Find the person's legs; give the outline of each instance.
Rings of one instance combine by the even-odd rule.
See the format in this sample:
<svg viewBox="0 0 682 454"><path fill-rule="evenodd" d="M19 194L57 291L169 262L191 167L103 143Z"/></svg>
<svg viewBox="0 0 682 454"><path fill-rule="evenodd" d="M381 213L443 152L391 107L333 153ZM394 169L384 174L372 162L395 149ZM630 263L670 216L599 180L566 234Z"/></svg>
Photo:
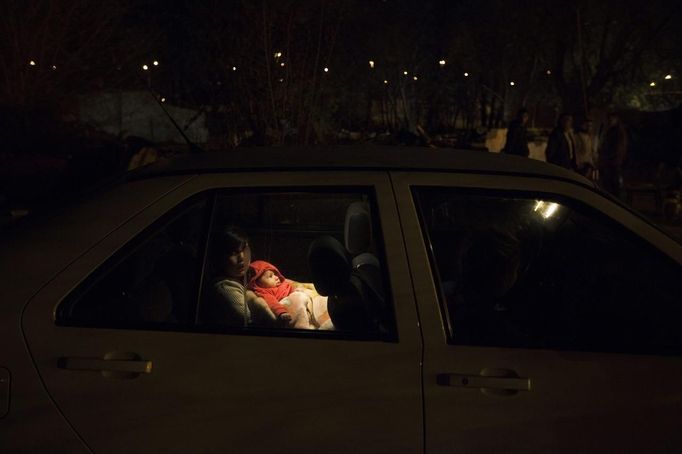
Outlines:
<svg viewBox="0 0 682 454"><path fill-rule="evenodd" d="M327 305L328 297L319 295L317 295L313 298L312 305L313 307L312 312L314 321L317 325L317 330L333 330L335 329L328 312Z"/></svg>
<svg viewBox="0 0 682 454"><path fill-rule="evenodd" d="M619 188L620 184L620 175L618 171L615 167L605 167L600 168L600 186L606 191L617 197L620 197L620 192Z"/></svg>
<svg viewBox="0 0 682 454"><path fill-rule="evenodd" d="M310 299L308 295L302 292L294 292L287 297L289 301L287 309L292 318L292 327L300 329L315 329L315 326L310 323L310 317L307 306Z"/></svg>

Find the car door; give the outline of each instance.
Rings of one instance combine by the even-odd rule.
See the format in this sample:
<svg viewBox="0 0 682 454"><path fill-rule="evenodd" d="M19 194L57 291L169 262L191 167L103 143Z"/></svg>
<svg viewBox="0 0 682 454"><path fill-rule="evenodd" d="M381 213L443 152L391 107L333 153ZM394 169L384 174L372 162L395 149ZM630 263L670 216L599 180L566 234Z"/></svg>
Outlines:
<svg viewBox="0 0 682 454"><path fill-rule="evenodd" d="M682 341L679 328L682 317L680 285L682 252L679 244L629 212L587 187L543 178L438 173L424 174L394 173L393 178L416 293L425 346L424 365L426 452L676 452L682 447L679 425L682 409L679 383L682 378Z"/></svg>
<svg viewBox="0 0 682 454"><path fill-rule="evenodd" d="M356 452L421 451L423 446L420 378L420 335L395 204L386 173L272 172L198 176L113 232L41 290L28 304L22 319L27 345L47 390L68 421L94 452ZM285 274L304 279L309 275L304 262L310 241L316 235L343 235L345 213L338 213L339 197L359 198L372 208L374 251L384 274L388 327L386 332L304 331L280 327L258 329L200 322L197 313L209 284L207 257L216 252L212 235L226 224L237 222L251 230L255 258L275 260Z"/></svg>

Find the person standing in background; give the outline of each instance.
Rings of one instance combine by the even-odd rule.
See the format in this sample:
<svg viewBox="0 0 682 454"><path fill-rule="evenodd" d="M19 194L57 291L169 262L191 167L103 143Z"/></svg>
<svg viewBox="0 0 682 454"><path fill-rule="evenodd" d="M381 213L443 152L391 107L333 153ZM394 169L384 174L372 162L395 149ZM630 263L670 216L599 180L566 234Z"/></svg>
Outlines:
<svg viewBox="0 0 682 454"><path fill-rule="evenodd" d="M578 130L574 135L575 141L575 151L577 172L586 177L592 180L597 180L596 163L596 158L595 141L592 132L592 122L589 118L585 117L580 122Z"/></svg>
<svg viewBox="0 0 682 454"><path fill-rule="evenodd" d="M529 114L526 108L521 108L517 113L515 119L510 122L506 137L506 141L501 153L503 153L527 157L530 155L529 151L526 125L527 125L529 118Z"/></svg>
<svg viewBox="0 0 682 454"><path fill-rule="evenodd" d="M621 197L621 193L623 185L622 169L627 153L628 140L627 133L617 114L612 112L608 116L608 127L605 137L604 142L599 154L599 161L600 183L601 187L608 192L617 197Z"/></svg>
<svg viewBox="0 0 682 454"><path fill-rule="evenodd" d="M558 120L557 125L550 134L545 152L547 162L552 163L571 170L576 170L575 147L575 140L572 129L573 123L573 119L570 114L562 113Z"/></svg>

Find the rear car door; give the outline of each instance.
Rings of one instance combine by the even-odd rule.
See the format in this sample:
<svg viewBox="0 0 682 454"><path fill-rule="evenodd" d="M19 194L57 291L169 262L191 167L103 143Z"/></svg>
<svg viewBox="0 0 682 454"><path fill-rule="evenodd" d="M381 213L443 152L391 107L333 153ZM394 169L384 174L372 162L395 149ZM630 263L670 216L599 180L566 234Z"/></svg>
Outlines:
<svg viewBox="0 0 682 454"><path fill-rule="evenodd" d="M423 446L420 378L420 336L395 205L386 173L318 173L281 172L198 176L110 234L40 291L29 303L22 320L28 347L47 390L68 421L95 452L292 452L336 452L421 451ZM213 236L227 224L238 224L249 233L254 259L273 261L288 278L308 283L307 250L313 239L328 235L344 243L346 210L352 203L363 204L371 212L372 228L363 244L380 265L386 308L381 330L297 330L280 326L233 326L199 317L211 283L211 257L221 257ZM329 313L316 307L318 322L328 320Z"/></svg>
<svg viewBox="0 0 682 454"><path fill-rule="evenodd" d="M425 341L424 378L426 438L426 452L677 452L682 446L679 424L682 411L679 383L682 378L682 337L679 327L682 320L682 250L680 245L631 213L587 187L554 180L504 176L397 173L393 175Z"/></svg>

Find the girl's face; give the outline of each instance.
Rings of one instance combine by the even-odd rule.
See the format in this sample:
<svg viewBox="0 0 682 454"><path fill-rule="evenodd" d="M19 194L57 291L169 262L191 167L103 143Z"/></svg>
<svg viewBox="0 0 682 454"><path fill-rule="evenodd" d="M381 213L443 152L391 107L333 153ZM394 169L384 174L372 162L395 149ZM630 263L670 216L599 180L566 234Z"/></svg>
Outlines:
<svg viewBox="0 0 682 454"><path fill-rule="evenodd" d="M227 267L226 271L227 277L237 279L243 279L249 267L251 260L251 252L250 247L247 243L242 250L234 251L228 255L227 262Z"/></svg>
<svg viewBox="0 0 682 454"><path fill-rule="evenodd" d="M279 277L271 270L267 270L258 278L257 282L259 286L266 288L273 288L278 286L281 282Z"/></svg>

